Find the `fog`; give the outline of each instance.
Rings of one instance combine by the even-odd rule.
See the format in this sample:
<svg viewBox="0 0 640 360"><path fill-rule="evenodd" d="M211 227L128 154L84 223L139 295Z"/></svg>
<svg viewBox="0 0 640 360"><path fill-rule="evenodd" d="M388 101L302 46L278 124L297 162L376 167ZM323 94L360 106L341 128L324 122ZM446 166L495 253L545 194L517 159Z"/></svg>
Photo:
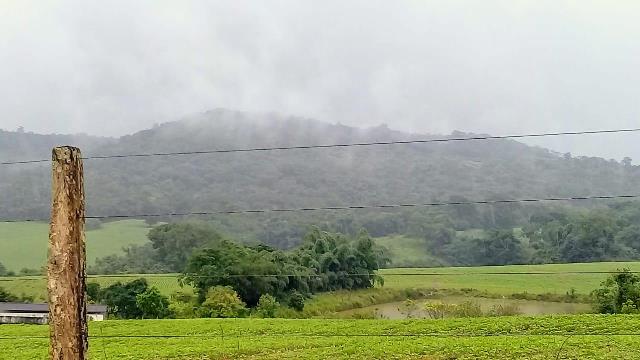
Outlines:
<svg viewBox="0 0 640 360"><path fill-rule="evenodd" d="M118 136L217 107L249 111L272 111L357 126L372 126L384 123L395 129L424 133L448 133L454 130L502 135L515 133L586 130L640 127L640 1L624 1L496 1L369 1L48 1L0 0L0 128L12 130L22 125L28 131L51 133L86 133L108 136ZM558 151L620 159L626 155L640 159L639 134L569 137L535 141Z"/></svg>

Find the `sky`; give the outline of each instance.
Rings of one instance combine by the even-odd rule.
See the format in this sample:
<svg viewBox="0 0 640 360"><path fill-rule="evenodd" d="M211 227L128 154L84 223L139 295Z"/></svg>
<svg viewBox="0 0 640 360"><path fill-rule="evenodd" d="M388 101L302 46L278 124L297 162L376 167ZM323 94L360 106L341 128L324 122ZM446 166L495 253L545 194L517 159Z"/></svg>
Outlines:
<svg viewBox="0 0 640 360"><path fill-rule="evenodd" d="M0 0L0 129L11 130L21 127L39 133L85 133L107 136L119 136L210 109L221 108L257 112L275 112L364 127L385 123L391 128L420 133L445 134L455 130L499 135L538 132L571 131L640 127L640 1L485 0L395 1L272 0L196 1L129 0L93 1ZM640 159L639 133L624 135L597 135L529 141L561 152L621 159L625 156Z"/></svg>

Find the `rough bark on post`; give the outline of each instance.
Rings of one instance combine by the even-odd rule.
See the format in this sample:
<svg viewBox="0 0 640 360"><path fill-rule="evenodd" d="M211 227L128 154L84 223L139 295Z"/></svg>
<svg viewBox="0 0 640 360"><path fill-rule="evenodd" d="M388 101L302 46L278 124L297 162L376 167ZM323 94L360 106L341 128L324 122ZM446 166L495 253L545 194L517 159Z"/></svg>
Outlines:
<svg viewBox="0 0 640 360"><path fill-rule="evenodd" d="M48 273L49 320L50 326L50 360L85 360L88 346L86 303L85 264L86 260L85 249L84 218L85 213L83 179L83 167L80 150L73 147L66 146L53 148L52 185L52 204L49 240Z"/></svg>

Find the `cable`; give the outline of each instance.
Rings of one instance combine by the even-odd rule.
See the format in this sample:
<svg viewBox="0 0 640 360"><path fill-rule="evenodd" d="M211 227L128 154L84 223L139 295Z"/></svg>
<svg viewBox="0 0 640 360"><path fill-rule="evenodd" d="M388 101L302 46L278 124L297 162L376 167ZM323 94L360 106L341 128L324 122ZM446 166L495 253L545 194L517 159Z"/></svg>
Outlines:
<svg viewBox="0 0 640 360"><path fill-rule="evenodd" d="M444 276L476 276L499 275L607 275L621 273L617 270L609 271L535 271L519 272L517 271L473 272L407 272L387 273L383 271L371 274L369 273L359 273L341 274L340 277L389 276L427 276L431 277ZM114 278L124 278L128 279L133 278L144 278L154 280L176 280L183 274L162 274L154 273L152 274L118 274L90 275L85 278L88 280L94 280ZM192 275L187 277L198 279L199 278L223 278L246 277L320 277L327 274L227 274L225 275ZM8 277L0 278L0 282L41 281L46 280L45 276L22 278L18 276ZM628 271L628 273L635 274L640 274L640 271Z"/></svg>
<svg viewBox="0 0 640 360"><path fill-rule="evenodd" d="M302 333L294 333L268 334L264 333L248 334L241 333L229 335L230 337L249 338L272 337L290 336L291 337L316 337L320 338L325 337L329 338L342 337L425 337L432 337L436 338L447 337L470 338L499 337L557 337L576 336L593 337L610 336L623 337L640 336L640 333L548 333L544 334L536 333L500 333L494 334L484 333L410 333L388 334L352 334ZM177 335L166 334L168 335L97 335L89 336L89 338L116 338L157 339L185 338L212 339L220 338L221 334L183 335L175 334ZM0 340L41 339L49 339L49 336L0 336Z"/></svg>
<svg viewBox="0 0 640 360"><path fill-rule="evenodd" d="M402 208L461 205L476 205L491 204L514 203L533 202L556 201L566 201L614 199L624 199L639 198L640 195L614 195L610 196L593 196L577 197L555 198L523 199L493 200L470 201L450 202L442 202L406 204L363 205L340 206L320 207L294 208L268 209L242 210L225 210L206 212L169 213L159 214L114 215L98 216L86 216L85 219L101 219L151 217L206 215L248 214L262 213L283 212L296 212L319 211L367 209Z"/></svg>
<svg viewBox="0 0 640 360"><path fill-rule="evenodd" d="M631 194L629 195L609 195L566 197L536 198L492 200L468 201L442 202L403 204L361 205L298 208L264 209L242 210L224 210L200 212L168 213L146 214L130 214L126 215L122 214L89 216L85 216L85 219L108 219L162 217L183 216L222 215L245 214L268 213L281 213L319 211L344 210L373 209L426 207L439 206L478 205L543 202L552 201L566 201L628 199L640 198L640 194ZM32 219L0 219L0 223L26 222L49 221L49 219Z"/></svg>
<svg viewBox="0 0 640 360"><path fill-rule="evenodd" d="M86 160L121 158L143 157L172 156L234 153L249 152L264 152L282 150L294 150L313 149L334 148L357 147L388 145L417 144L481 140L510 139L543 137L556 136L564 136L598 134L625 133L640 131L640 128L601 130L543 133L521 134L494 136L481 136L459 137L428 139L387 141L314 145L285 146L230 149L217 149L197 151L165 152L110 155L87 156L81 159ZM38 159L34 160L14 161L0 162L0 165L9 165L39 163L51 161L50 159Z"/></svg>

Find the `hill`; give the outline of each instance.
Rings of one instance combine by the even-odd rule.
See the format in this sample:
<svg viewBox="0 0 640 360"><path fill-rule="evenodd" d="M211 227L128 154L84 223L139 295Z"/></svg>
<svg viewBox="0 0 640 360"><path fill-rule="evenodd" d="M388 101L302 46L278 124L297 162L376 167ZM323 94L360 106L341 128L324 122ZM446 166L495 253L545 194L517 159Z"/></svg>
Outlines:
<svg viewBox="0 0 640 360"><path fill-rule="evenodd" d="M640 193L640 167L599 158L564 155L511 140L492 140L371 147L237 153L225 154L91 160L85 162L88 212L93 215L157 213L363 204L408 203L537 197L556 197ZM214 110L116 139L64 138L83 147L84 155L99 155L261 147L435 138L443 136L398 132L385 126L363 129L274 114L254 114L224 110ZM538 211L556 208L560 205L524 204L504 204L489 206L454 206L435 209L388 210L255 215L232 215L207 218L228 234L245 241L262 241L284 247L295 245L310 225L315 224L344 232L353 232L364 226L375 236L422 233L421 227L434 222L444 223L458 231L481 228L511 228L520 226ZM49 166L43 165L12 167L12 171L0 173L0 218L49 217ZM31 150L30 157L47 158L54 138L48 138L46 143L38 136L3 131L2 137ZM2 145L0 158L10 158L16 152ZM585 201L570 204L574 206L594 205ZM156 220L173 221L177 218L164 217ZM455 133L448 136L461 136L466 134Z"/></svg>

